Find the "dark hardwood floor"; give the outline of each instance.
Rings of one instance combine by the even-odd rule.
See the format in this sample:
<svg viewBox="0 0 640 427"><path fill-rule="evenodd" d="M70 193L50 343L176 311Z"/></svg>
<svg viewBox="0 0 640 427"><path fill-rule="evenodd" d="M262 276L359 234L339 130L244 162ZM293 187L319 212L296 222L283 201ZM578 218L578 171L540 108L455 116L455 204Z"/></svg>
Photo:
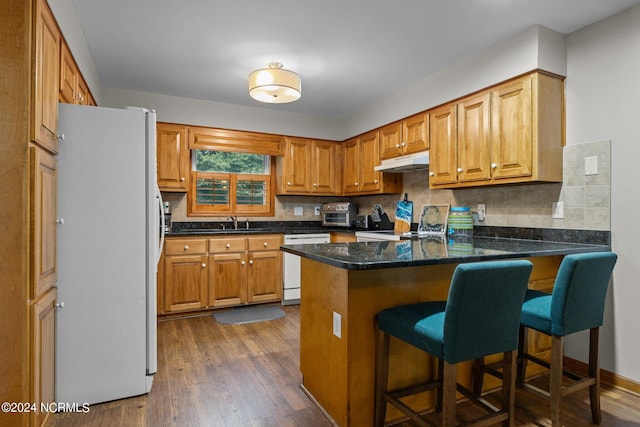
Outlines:
<svg viewBox="0 0 640 427"><path fill-rule="evenodd" d="M158 371L150 394L91 406L89 413L59 413L54 415L52 425L58 427L89 426L147 426L151 427L170 426L190 427L207 426L223 427L258 426L324 427L332 425L300 389L301 377L299 370L299 306L286 306L284 318L266 322L238 325L219 324L210 316L161 321L158 327ZM604 384L602 392L602 426L621 427L640 426L640 396ZM530 394L518 389L517 393L516 424L520 426L550 426L547 403ZM584 390L569 397L563 406L565 425L570 426L591 426L588 393ZM460 405L460 414L464 417L466 407L464 403Z"/></svg>

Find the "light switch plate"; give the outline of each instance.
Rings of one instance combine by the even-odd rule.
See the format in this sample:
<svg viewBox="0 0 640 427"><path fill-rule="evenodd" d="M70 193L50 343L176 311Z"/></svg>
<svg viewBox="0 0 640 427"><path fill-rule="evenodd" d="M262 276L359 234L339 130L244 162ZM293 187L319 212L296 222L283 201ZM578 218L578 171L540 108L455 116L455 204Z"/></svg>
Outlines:
<svg viewBox="0 0 640 427"><path fill-rule="evenodd" d="M301 206L297 206L295 207L294 208L294 216L302 216L303 214L303 207Z"/></svg>
<svg viewBox="0 0 640 427"><path fill-rule="evenodd" d="M585 176L590 175L597 175L598 173L598 157L596 156L592 156L588 157L585 157Z"/></svg>

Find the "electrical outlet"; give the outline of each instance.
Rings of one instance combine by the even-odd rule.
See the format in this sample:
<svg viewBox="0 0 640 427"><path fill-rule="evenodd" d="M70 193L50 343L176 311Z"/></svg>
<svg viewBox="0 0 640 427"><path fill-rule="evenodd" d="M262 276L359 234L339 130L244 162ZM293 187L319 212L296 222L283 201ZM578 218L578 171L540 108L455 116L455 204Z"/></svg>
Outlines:
<svg viewBox="0 0 640 427"><path fill-rule="evenodd" d="M559 219L560 219L564 218L563 209L563 204L562 200L557 202L553 202L552 205L552 218Z"/></svg>
<svg viewBox="0 0 640 427"><path fill-rule="evenodd" d="M484 204L478 204L477 207L477 217L478 221L484 221L486 217L486 205Z"/></svg>
<svg viewBox="0 0 640 427"><path fill-rule="evenodd" d="M301 206L297 206L295 207L294 208L294 216L302 216L303 214L303 207Z"/></svg>
<svg viewBox="0 0 640 427"><path fill-rule="evenodd" d="M333 333L336 337L341 338L341 316L338 312L333 312Z"/></svg>
<svg viewBox="0 0 640 427"><path fill-rule="evenodd" d="M320 216L321 212L320 211L320 206L315 206L314 209L314 215L316 216Z"/></svg>

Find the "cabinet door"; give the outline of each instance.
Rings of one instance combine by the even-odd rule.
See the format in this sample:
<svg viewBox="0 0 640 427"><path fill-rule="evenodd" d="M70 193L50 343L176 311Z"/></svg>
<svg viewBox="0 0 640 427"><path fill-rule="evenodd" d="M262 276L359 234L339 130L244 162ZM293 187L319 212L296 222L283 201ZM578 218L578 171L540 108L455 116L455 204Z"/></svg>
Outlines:
<svg viewBox="0 0 640 427"><path fill-rule="evenodd" d="M285 191L295 193L308 193L312 191L312 171L311 164L312 152L311 141L305 139L291 138L287 138L285 160L286 162Z"/></svg>
<svg viewBox="0 0 640 427"><path fill-rule="evenodd" d="M351 194L359 192L360 187L360 177L359 173L360 167L360 156L358 140L355 138L344 143L344 162L343 189L344 193Z"/></svg>
<svg viewBox="0 0 640 427"><path fill-rule="evenodd" d="M57 288L54 287L34 302L31 308L31 322L32 326L31 337L31 349L30 366L32 382L30 402L37 405L37 411L32 413L31 425L36 426L44 425L51 412L40 412L40 403L51 403L55 401L55 307L57 296Z"/></svg>
<svg viewBox="0 0 640 427"><path fill-rule="evenodd" d="M83 105L91 105L91 98L89 93L89 89L83 77L79 74L78 78L77 93L77 98L76 103Z"/></svg>
<svg viewBox="0 0 640 427"><path fill-rule="evenodd" d="M209 255L209 306L216 307L233 306L243 304L247 301L247 277L246 252L240 252L236 253L226 253Z"/></svg>
<svg viewBox="0 0 640 427"><path fill-rule="evenodd" d="M76 103L76 93L78 82L79 72L72 55L68 47L64 41L62 41L61 46L60 65L59 98L60 102L72 104Z"/></svg>
<svg viewBox="0 0 640 427"><path fill-rule="evenodd" d="M430 113L430 151L429 182L431 186L436 185L457 183L457 177L456 105L454 104L449 104L434 110Z"/></svg>
<svg viewBox="0 0 640 427"><path fill-rule="evenodd" d="M282 276L282 252L278 250L271 250L271 251L249 252L249 263L247 283L249 303L256 302L280 301L283 287Z"/></svg>
<svg viewBox="0 0 640 427"><path fill-rule="evenodd" d="M31 224L32 229L30 234L32 239L31 264L31 280L30 298L36 298L55 284L57 280L57 229L56 216L57 184L57 160L51 155L38 147L31 147L30 151L31 187L31 213L33 220Z"/></svg>
<svg viewBox="0 0 640 427"><path fill-rule="evenodd" d="M403 154L410 154L427 150L429 147L429 115L426 113L421 113L403 120L402 125L402 138L401 145L403 150Z"/></svg>
<svg viewBox="0 0 640 427"><path fill-rule="evenodd" d="M532 175L532 94L531 77L527 77L521 80L505 84L492 92L491 134L492 154L492 162L497 165L492 174L493 179L528 176Z"/></svg>
<svg viewBox="0 0 640 427"><path fill-rule="evenodd" d="M165 256L165 312L170 312L201 309L207 307L207 264L208 260L206 256Z"/></svg>
<svg viewBox="0 0 640 427"><path fill-rule="evenodd" d="M458 177L459 182L490 180L491 176L490 129L490 93L465 99L457 104L457 143L459 172Z"/></svg>
<svg viewBox="0 0 640 427"><path fill-rule="evenodd" d="M47 5L45 0L38 0L35 10L35 27L33 67L34 71L32 84L31 115L31 140L52 152L57 153L58 147L57 135L59 79L60 41L61 37L54 18Z"/></svg>
<svg viewBox="0 0 640 427"><path fill-rule="evenodd" d="M379 138L378 131L373 131L362 136L358 139L360 147L360 153L361 157L360 162L360 173L361 179L360 192L368 192L379 191L381 187L382 172L376 171L374 168L380 164L379 145Z"/></svg>
<svg viewBox="0 0 640 427"><path fill-rule="evenodd" d="M402 124L398 122L386 126L380 129L380 159L387 159L397 157L403 154L402 137Z"/></svg>
<svg viewBox="0 0 640 427"><path fill-rule="evenodd" d="M158 185L161 191L175 191L186 192L189 184L189 171L190 167L189 158L189 150L187 144L187 127L165 123L157 123L157 167Z"/></svg>
<svg viewBox="0 0 640 427"><path fill-rule="evenodd" d="M312 158L313 163L311 168L313 172L312 177L313 177L312 188L313 192L327 194L334 194L339 193L337 174L338 170L337 165L337 151L338 147L336 143L327 141L314 141L312 145Z"/></svg>

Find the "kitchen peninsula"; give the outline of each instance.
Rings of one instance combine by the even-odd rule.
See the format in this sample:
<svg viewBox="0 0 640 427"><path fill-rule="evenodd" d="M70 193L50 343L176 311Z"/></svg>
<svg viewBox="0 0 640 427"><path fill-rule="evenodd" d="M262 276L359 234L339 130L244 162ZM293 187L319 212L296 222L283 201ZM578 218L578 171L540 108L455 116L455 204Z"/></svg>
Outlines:
<svg viewBox="0 0 640 427"><path fill-rule="evenodd" d="M282 246L281 250L301 256L302 282L300 340L300 368L303 375L303 388L339 426L364 426L373 424L375 336L374 321L376 313L388 307L415 302L446 299L452 274L457 264L469 262L521 258L529 259L534 265L530 278L530 288L547 290L551 288L561 260L566 254L611 250L607 244L564 243L532 240L486 237L478 237L466 242L449 241L443 236L391 241ZM432 375L436 366L427 354L395 340L391 341L390 358L402 356L403 364L391 364L390 387L411 385ZM459 382L469 385L470 372L468 364L459 370ZM542 354L546 349L542 341L529 339L529 345ZM399 418L399 413L389 409L387 419ZM430 395L423 402L431 407L435 401ZM486 388L495 387L496 382L486 381Z"/></svg>

